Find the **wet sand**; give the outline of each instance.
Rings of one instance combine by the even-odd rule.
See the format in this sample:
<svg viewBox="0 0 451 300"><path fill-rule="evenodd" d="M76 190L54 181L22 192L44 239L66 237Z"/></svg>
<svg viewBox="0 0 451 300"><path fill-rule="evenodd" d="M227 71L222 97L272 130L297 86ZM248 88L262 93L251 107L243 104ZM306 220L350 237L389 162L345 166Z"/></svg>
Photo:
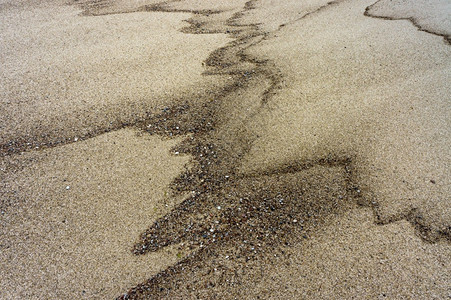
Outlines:
<svg viewBox="0 0 451 300"><path fill-rule="evenodd" d="M450 86L449 5L443 1L406 3L399 1L287 1L282 4L271 1L80 1L1 2L2 33L1 112L1 265L0 298L105 298L140 299L155 298L296 299L336 298L443 299L450 296L450 206Z"/></svg>

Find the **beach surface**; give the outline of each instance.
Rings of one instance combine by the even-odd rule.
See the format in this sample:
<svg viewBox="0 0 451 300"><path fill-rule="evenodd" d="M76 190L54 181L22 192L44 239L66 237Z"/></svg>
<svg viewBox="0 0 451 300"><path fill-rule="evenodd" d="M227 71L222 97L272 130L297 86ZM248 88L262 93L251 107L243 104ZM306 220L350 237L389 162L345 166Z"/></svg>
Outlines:
<svg viewBox="0 0 451 300"><path fill-rule="evenodd" d="M113 0L60 0L20 1L0 0L0 299L118 298L123 299L257 299L448 299L451 295L451 123L451 45L451 5L446 1L325 0L287 1L254 0L203 1Z"/></svg>

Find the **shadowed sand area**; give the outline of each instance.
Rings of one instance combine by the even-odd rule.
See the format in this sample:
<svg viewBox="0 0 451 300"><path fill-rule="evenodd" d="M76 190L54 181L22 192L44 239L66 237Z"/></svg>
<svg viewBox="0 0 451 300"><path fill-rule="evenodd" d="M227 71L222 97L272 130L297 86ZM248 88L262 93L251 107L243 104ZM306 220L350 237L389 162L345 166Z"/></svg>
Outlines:
<svg viewBox="0 0 451 300"><path fill-rule="evenodd" d="M450 296L451 250L450 171L451 161L449 83L451 78L450 7L446 1L322 0L295 1L243 0L217 1L183 0L171 1L82 0L78 1L0 2L1 32L1 72L0 249L0 297L8 298L233 299L387 299L445 299Z"/></svg>

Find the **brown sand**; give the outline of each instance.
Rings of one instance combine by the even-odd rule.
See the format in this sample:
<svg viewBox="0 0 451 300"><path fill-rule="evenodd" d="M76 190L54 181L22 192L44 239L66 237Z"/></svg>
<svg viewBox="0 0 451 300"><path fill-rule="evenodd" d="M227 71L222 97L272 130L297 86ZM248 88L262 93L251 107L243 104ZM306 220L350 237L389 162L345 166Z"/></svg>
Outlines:
<svg viewBox="0 0 451 300"><path fill-rule="evenodd" d="M254 5L255 9L246 12L241 19L240 22L244 24L249 23L253 23L258 24L259 27L265 31L271 32L276 30L281 26L285 26L302 18L307 14L314 12L319 8L326 5L331 1L327 0L312 0L302 1L292 0L284 1L283 5L278 4L273 0L263 0L261 1L256 1Z"/></svg>
<svg viewBox="0 0 451 300"><path fill-rule="evenodd" d="M0 105L1 130L0 145L6 149L11 141L21 146L31 143L35 144L63 142L69 138L89 136L98 132L110 130L143 118L179 99L205 96L207 87L227 85L227 78L206 77L201 75L204 70L202 64L210 52L226 43L228 39L225 35L187 35L179 31L184 25L183 20L189 18L188 14L172 14L156 12L142 12L92 17L80 16L81 12L77 7L64 5L57 1L46 1L38 5L24 4L18 7L3 9L0 15L1 39L0 59L2 63L0 82L2 101Z"/></svg>
<svg viewBox="0 0 451 300"><path fill-rule="evenodd" d="M2 48L10 49L2 59L11 67L2 76L2 95L21 94L17 105L6 104L1 136L16 140L12 152L18 152L24 145L65 139L83 133L87 136L144 120L135 124L151 133L165 136L184 135L186 140L163 141L142 131L126 129L52 149L2 157L2 257L1 296L9 298L114 297L129 290L123 298L257 298L384 298L441 299L449 297L450 250L449 237L451 214L449 210L450 180L449 90L450 47L442 38L449 35L444 1L420 2L408 9L405 2L381 2L352 0L329 3L324 1L233 1L136 1L79 1L82 11L43 0L37 5L3 3L1 15L9 20ZM40 39L34 51L19 53L16 40L28 45L31 33L18 30L29 24L53 24L54 30L32 36ZM80 36L63 40L64 32L79 32L85 29L97 32L66 56L64 43L71 47L80 42ZM86 78L81 81L64 76L66 68L84 70ZM79 86L66 90L41 80L43 64L50 81ZM186 153L192 156L188 170L179 174L188 157L171 156L169 148L177 144L172 153ZM234 40L222 48L227 36L196 33L225 33ZM77 114L82 121L72 121L68 108ZM51 21L59 15L68 27ZM181 20L188 18L190 26L181 30ZM111 37L106 21L116 23ZM38 64L33 57L44 59L47 51L49 59ZM13 19L23 14L25 25ZM145 58L149 52L156 57L150 62ZM122 43L110 38L127 37ZM16 82L27 84L23 91ZM154 109L168 107L161 113ZM48 101L41 98L50 92Z"/></svg>
<svg viewBox="0 0 451 300"><path fill-rule="evenodd" d="M168 197L170 193L167 186L181 170L189 158L171 155L170 149L178 140L164 141L131 129L124 129L65 146L10 157L2 166L2 191L8 191L7 196L2 193L0 261L0 299L26 299L113 298L132 285L145 279L178 260L177 252L169 250L147 256L132 255L131 248L137 237L155 218L168 211L174 206L174 200ZM5 208L5 195L10 203Z"/></svg>
<svg viewBox="0 0 451 300"><path fill-rule="evenodd" d="M445 0L423 1L398 1L400 0L392 1L381 0L368 7L367 14L373 16L388 19L408 19L421 30L434 34L442 36L449 42L450 38L451 19L450 17L451 3Z"/></svg>
<svg viewBox="0 0 451 300"><path fill-rule="evenodd" d="M350 211L343 216L332 220L312 238L294 247L286 247L285 250L289 259L278 261L264 270L267 279L255 284L246 284L244 296L251 294L267 299L433 299L447 299L449 295L449 280L451 252L447 243L430 244L422 242L415 234L414 230L408 222L402 221L383 226L375 225L372 220L372 212L367 209L358 209Z"/></svg>
<svg viewBox="0 0 451 300"><path fill-rule="evenodd" d="M449 46L439 37L419 31L408 21L387 21L365 17L362 13L371 2L356 2L348 1L328 8L281 29L274 38L269 39L250 49L249 53L274 60L284 74L283 90L273 97L265 112L254 123L256 134L262 136L254 144L243 167L243 171L274 168L281 164L289 164L300 160L310 161L331 155L338 157L352 157L360 177L359 183L366 193L374 193L373 201L377 201L379 217L385 222L407 215L414 209L424 218L423 222L436 225L438 230L446 231L451 223L451 214L449 202L451 179L449 170L451 166L449 108L451 54ZM335 19L332 29L330 22Z"/></svg>

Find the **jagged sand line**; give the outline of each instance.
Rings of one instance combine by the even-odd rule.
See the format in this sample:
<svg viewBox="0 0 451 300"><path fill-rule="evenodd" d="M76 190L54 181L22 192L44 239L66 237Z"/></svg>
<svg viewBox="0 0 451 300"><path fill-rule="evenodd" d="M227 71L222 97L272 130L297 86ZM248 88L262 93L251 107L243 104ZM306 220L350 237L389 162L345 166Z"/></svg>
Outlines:
<svg viewBox="0 0 451 300"><path fill-rule="evenodd" d="M374 203L377 216L383 223L409 216L413 207L417 216L415 224L421 219L422 226L434 227L429 233L424 232L426 239L449 238L450 212L447 203L449 196L449 135L448 126L449 106L447 102L450 47L432 35L415 31L414 27L406 21L390 22L364 17L363 12L372 1L357 3L343 0L339 5L331 5L314 15L307 16L288 28L282 28L268 40L250 49L251 55L272 59L284 73L284 89L272 98L271 104L261 116L253 122L254 132L261 135L243 162L243 172L259 171L285 164L296 164L298 160L313 160L330 155L352 158L360 187L365 190L367 200ZM332 27L328 24L335 15L347 15ZM304 38L293 39L294 34ZM359 25L348 27L350 23Z"/></svg>
<svg viewBox="0 0 451 300"><path fill-rule="evenodd" d="M380 4L385 1L379 0L365 9L365 16L384 19L387 20L408 20L421 31L443 37L445 41L449 44L451 43L451 34L449 33L450 27L449 14L448 3L439 0L431 1L430 5L434 5L434 2L437 3L436 9L431 13L436 14L440 13L445 15L442 20L440 20L431 25L424 21L428 19L428 17L433 19L434 15L427 15L428 11L426 13L426 17L424 16L425 12L423 6L427 6L428 2L423 3L419 2L405 3L400 7L405 6L405 11L401 11L391 10L379 12L377 11L377 7L385 7ZM418 9L412 8L415 4L418 5ZM440 10L442 4L444 7ZM392 3L391 7L393 7Z"/></svg>
<svg viewBox="0 0 451 300"><path fill-rule="evenodd" d="M2 41L1 45L0 96L3 100L0 104L0 156L72 143L74 139L83 140L107 132L130 126L159 112L170 103L192 99L214 97L214 90L220 90L234 81L224 76L202 76L202 63L211 51L227 43L230 39L223 34L199 35L187 35L179 31L189 14L150 13L145 11L127 14L90 17L80 16L81 11L76 7L64 5L59 0L47 0L36 2L21 2L1 11Z"/></svg>
<svg viewBox="0 0 451 300"><path fill-rule="evenodd" d="M239 183L242 177L236 169L240 164L240 160L249 150L253 142L253 138L246 129L229 132L233 119L223 127L217 124L216 115L221 113L222 104L236 97L244 99L250 96L243 91L244 97L234 90L231 97L227 94L197 109L187 109L185 113L188 120L182 119L177 108L161 116L147 125L151 132L160 134L195 133L182 146L174 150L192 154L197 161L194 167L179 178L174 184L175 191L189 191L193 194L172 212L159 220L141 236L142 241L135 248L135 252L140 254L153 251L174 243L186 243L191 247L202 247L176 265L158 274L147 282L129 291L123 298L170 297L191 292L199 296L211 296L219 292L217 286L223 292L226 285L230 289L239 279L231 280L226 273L234 269L240 269L239 265L250 259L264 260L274 245L270 238L266 239L271 228L280 228L280 224L287 225L278 233L279 242L284 241L290 244L290 233L299 234L294 227L286 224L294 218L289 212L299 216L305 223L306 228L338 212L330 207L344 209L352 207L345 203L338 204L332 194L321 195L322 190L327 183L306 182L304 186L301 182L296 188L290 186L290 178L293 173L301 179L310 167L315 170L323 164L331 169L335 165L342 167L347 171L343 174L325 175L331 170L327 168L320 171L322 178L348 178L340 188L342 197L356 198L351 202L359 202L359 190L352 181L351 163L354 157L330 157L313 160L308 163L301 161L269 172L262 170L247 177L246 185L252 186L263 180L267 186L271 186L265 174L272 174L281 185L272 188L271 193L245 192ZM238 41L214 52L215 64L207 63L208 66L215 66L222 72L235 64L245 61L254 63L257 67L249 74L266 77L270 86L260 97L260 105L253 111L259 111L267 102L282 79L276 68L271 68L270 62L251 59L245 54L245 50L268 38L266 33L257 31L259 27L255 26L245 30L241 30ZM281 198L289 199L288 210L273 207L268 215L259 216L252 220L240 219L240 210L256 215L256 207L266 212L273 205L268 199L274 200L274 193ZM264 37L243 50L238 47L248 39L259 35ZM328 200L320 205L322 209L310 207L309 197ZM426 232L431 230L418 224L418 220L409 215L405 217L419 229ZM305 188L306 184L316 189L313 195L304 195L297 188ZM221 272L221 279L217 279L210 271L225 265L229 266ZM247 11L252 9L254 1L250 1L245 9L233 18L234 22ZM258 255L248 250L245 244L249 242L254 250L255 243L261 247ZM320 6L316 12L309 12L306 16L321 12L337 2L333 2L325 6ZM186 278L188 272L200 272L197 278ZM242 77L242 81L235 88L243 87L248 78ZM315 212L313 218L309 219L311 213L305 213L310 209ZM301 202L296 202L296 195L303 195ZM199 23L193 23L197 26L192 32L199 32ZM217 204L221 207L225 207L225 211L218 212ZM220 259L223 255L231 259L226 262ZM440 233L446 238L449 234L445 231ZM203 120L202 125L196 124L199 119ZM261 235L251 231L256 228ZM234 151L227 151L231 144ZM234 112L226 111L234 117ZM229 200L226 195L234 195ZM160 5L152 9L161 9ZM229 55L236 56L235 61ZM215 228L215 221L220 225Z"/></svg>
<svg viewBox="0 0 451 300"><path fill-rule="evenodd" d="M171 8L169 3L146 6L144 10L182 11L195 13L190 22L191 26L182 31L189 33L227 32L236 39L228 45L213 52L206 61L206 74L232 75L234 83L206 97L166 108L162 114L139 122L139 126L150 133L162 136L190 135L172 152L192 154L193 160L189 169L171 184L176 198L189 191L189 196L171 212L160 218L143 234L133 250L140 254L156 251L171 245L176 245L190 254L182 260L129 291L123 298L167 297L172 298L220 296L230 298L240 295L239 288L248 284L265 283L265 265L274 267L288 259L287 253L308 241L314 241L318 233L338 219L361 214L357 204L365 204L368 200L357 185L355 165L355 153L332 153L309 159L282 160L268 168L243 170L243 160L250 152L262 133L255 129L253 121L268 110L274 109L274 97L284 89L286 77L274 62L248 52L263 41L271 41L280 31L271 35L261 30L258 24L243 25L240 20L255 7L257 1L249 1L243 10L235 12L224 21L219 10L206 9L197 11L181 8ZM325 6L321 2L316 10L306 11L306 19L328 11L334 4ZM212 17L219 19L221 26L199 20ZM278 28L284 30L296 21L282 23ZM433 252L427 259L434 261L435 257ZM368 225L368 232L374 232L374 228ZM340 274L340 270L336 265L334 270ZM440 280L441 287L447 280ZM430 228L419 228L424 232ZM365 218L371 215L365 211ZM433 270L443 271L435 266ZM410 221L415 224L421 224L414 220ZM101 9L110 9L105 5Z"/></svg>

